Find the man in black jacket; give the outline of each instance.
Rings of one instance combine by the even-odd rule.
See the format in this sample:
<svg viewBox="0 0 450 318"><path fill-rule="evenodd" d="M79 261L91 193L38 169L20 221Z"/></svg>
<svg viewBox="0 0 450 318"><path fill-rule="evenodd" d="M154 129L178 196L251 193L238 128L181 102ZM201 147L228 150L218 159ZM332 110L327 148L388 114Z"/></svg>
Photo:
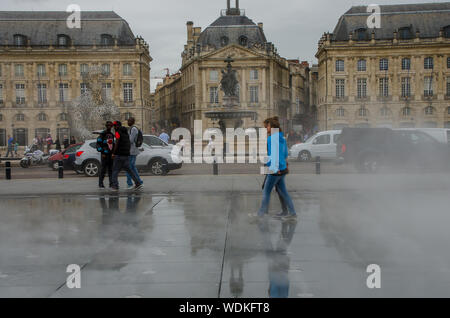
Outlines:
<svg viewBox="0 0 450 318"><path fill-rule="evenodd" d="M126 172L130 175L134 182L136 186L135 187L136 190L140 189L144 186L139 180L134 173L130 168L129 158L131 145L129 136L128 131L125 127L123 127L120 121L116 121L113 123L115 132L115 139L116 141L113 152L113 158L112 189L118 192L119 188L118 175L123 168Z"/></svg>
<svg viewBox="0 0 450 318"><path fill-rule="evenodd" d="M112 187L113 183L112 175L113 165L113 161L112 157L114 148L114 135L112 131L113 123L109 120L106 124L106 129L101 133L97 139L97 151L101 153L101 170L99 174L99 188L104 189L105 187L103 182L107 171L108 171L109 182L109 186Z"/></svg>

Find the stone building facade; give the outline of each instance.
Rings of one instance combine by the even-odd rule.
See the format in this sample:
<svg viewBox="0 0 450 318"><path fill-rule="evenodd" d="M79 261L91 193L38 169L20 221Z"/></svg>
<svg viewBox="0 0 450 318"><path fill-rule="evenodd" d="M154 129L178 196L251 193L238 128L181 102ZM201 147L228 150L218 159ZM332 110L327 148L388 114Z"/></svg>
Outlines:
<svg viewBox="0 0 450 318"><path fill-rule="evenodd" d="M267 41L262 23L256 24L246 16L244 10L240 9L238 0L235 8L231 7L231 1L227 1L227 9L221 11L220 17L204 30L194 26L193 22L187 22L187 42L182 53L182 63L180 72L163 83L155 93L156 108L160 108L161 122L167 122L168 128L180 126L193 130L195 120L202 120L204 128L238 128L261 127L264 119L270 116L279 115L285 130L292 127L295 115L304 109L308 99L307 83L309 68L307 64L288 60L279 55L273 43ZM238 103L233 107L224 106L224 93L221 89L222 70L226 68L228 58L232 58L232 67L237 72L238 86Z"/></svg>
<svg viewBox="0 0 450 318"><path fill-rule="evenodd" d="M316 56L318 60L318 116L320 130L339 129L346 126L357 127L450 127L450 3L395 5L381 6L381 29L369 29L367 25L369 14L366 7L353 7L341 17L333 33L327 33L321 38Z"/></svg>
<svg viewBox="0 0 450 318"><path fill-rule="evenodd" d="M66 22L69 12L0 12L0 147L5 146L7 136L11 135L22 146L30 144L36 135L42 136L50 133L55 141L58 136L61 140L65 134L70 136L70 129L67 119L67 105L82 94L86 87L82 77L93 68L101 68L104 77L103 88L104 96L114 102L120 109L122 120L134 115L137 122L146 132L150 130L150 63L152 59L149 53L149 47L142 38L136 38L125 20L113 12L81 12L81 29L69 29Z"/></svg>

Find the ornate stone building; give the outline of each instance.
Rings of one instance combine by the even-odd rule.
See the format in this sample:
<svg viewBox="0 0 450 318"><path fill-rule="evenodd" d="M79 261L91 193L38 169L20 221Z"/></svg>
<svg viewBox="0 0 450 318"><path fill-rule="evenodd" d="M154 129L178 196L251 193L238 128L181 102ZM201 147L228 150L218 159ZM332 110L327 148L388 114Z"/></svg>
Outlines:
<svg viewBox="0 0 450 318"><path fill-rule="evenodd" d="M381 29L368 29L367 22L369 15L366 7L353 7L341 17L333 33L326 33L320 40L317 55L319 62L318 97L319 107L318 117L321 130L338 129L346 126L361 127L450 127L450 3L395 5L381 6Z"/></svg>
<svg viewBox="0 0 450 318"><path fill-rule="evenodd" d="M220 17L204 30L194 26L193 22L187 22L187 43L182 54L182 65L179 74L175 75L176 78L165 81L156 92L155 100L160 111L162 123L167 122L167 127L181 126L193 130L194 120L202 120L204 128L214 127L229 128L244 127L260 127L265 118L276 115L280 116L284 129L289 129L293 124L293 119L297 113L305 110L308 98L307 83L309 69L307 64L296 61L289 61L279 56L274 45L266 39L262 23L256 24L246 16L244 10L239 8L239 0L233 9L231 1L227 1L227 9L221 11ZM231 106L224 102L224 93L221 86L222 71L226 69L228 58L231 58L232 69L237 72L237 104ZM169 91L172 97L164 99L162 95L167 96Z"/></svg>
<svg viewBox="0 0 450 318"><path fill-rule="evenodd" d="M82 76L94 68L101 68L104 77L103 92L105 97L112 100L120 108L122 120L133 115L137 120L137 124L146 131L150 131L150 65L151 59L148 46L142 38L136 38L125 20L113 12L81 12L81 29L69 29L66 22L69 12L0 12L0 147L5 145L7 135L13 136L22 146L31 143L35 135L45 135L50 132L54 139L70 134L67 118L67 105L81 94L87 88Z"/></svg>

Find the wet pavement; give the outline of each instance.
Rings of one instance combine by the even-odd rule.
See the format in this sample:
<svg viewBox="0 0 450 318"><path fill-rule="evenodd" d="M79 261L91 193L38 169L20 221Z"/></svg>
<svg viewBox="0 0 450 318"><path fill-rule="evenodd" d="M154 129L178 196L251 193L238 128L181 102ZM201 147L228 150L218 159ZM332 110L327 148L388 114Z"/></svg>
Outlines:
<svg viewBox="0 0 450 318"><path fill-rule="evenodd" d="M1 196L0 217L0 297L257 297L450 297L450 256L448 251L450 215L448 209L450 198L446 189L387 189L381 186L370 189L352 189L313 191L292 191L293 200L300 216L298 222L285 222L271 218L256 222L247 215L257 210L261 197L258 189L238 190L175 192L163 194L148 193L60 194L13 197L7 195ZM370 263L381 266L381 289L368 289L366 268ZM68 289L66 267L74 263L81 267L81 289ZM278 199L272 196L271 215L279 211Z"/></svg>

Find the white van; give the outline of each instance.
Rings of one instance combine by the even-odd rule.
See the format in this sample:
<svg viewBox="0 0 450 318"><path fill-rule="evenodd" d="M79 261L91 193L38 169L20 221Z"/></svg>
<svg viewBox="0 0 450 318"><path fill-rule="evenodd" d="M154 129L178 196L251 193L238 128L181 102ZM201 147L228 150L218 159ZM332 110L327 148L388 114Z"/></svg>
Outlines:
<svg viewBox="0 0 450 318"><path fill-rule="evenodd" d="M420 131L425 133L429 135L438 141L438 142L450 145L450 129L442 128L407 128L403 129L393 129L396 130L407 130L412 131L410 130Z"/></svg>
<svg viewBox="0 0 450 318"><path fill-rule="evenodd" d="M336 145L338 137L341 135L342 130L334 130L330 131L326 131L320 132L313 136L308 139L305 143L297 144L291 147L290 156L299 160L300 161L309 161L312 159L320 156L323 159L335 159L336 155L337 145Z"/></svg>

